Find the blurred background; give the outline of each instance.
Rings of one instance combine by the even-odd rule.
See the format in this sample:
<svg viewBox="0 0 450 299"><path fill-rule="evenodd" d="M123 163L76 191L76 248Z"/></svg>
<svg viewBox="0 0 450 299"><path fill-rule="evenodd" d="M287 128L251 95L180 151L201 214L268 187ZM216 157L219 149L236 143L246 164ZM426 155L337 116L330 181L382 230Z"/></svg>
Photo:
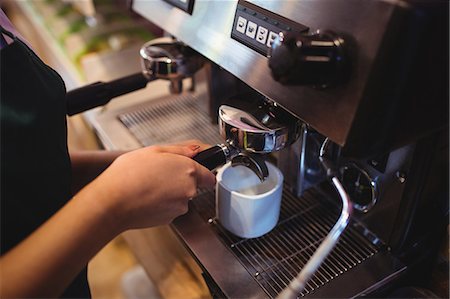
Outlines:
<svg viewBox="0 0 450 299"><path fill-rule="evenodd" d="M96 81L107 81L140 71L139 49L146 42L163 35L163 31L131 11L128 2L123 0L8 0L0 2L1 7L23 37L41 58L61 74L68 90ZM208 298L209 294L203 281L199 279L200 271L195 263L167 226L143 231L133 231L118 237L107 245L90 263L88 269L88 278L93 298ZM68 142L70 150L86 150L101 149L102 145L88 121L91 111L81 115L76 115L68 118ZM133 235L146 236L137 238L140 242L133 242ZM130 95L127 104L136 100ZM135 250L130 250L129 243L133 243ZM135 257L136 252L141 253L140 258ZM141 264L146 264L147 273Z"/></svg>

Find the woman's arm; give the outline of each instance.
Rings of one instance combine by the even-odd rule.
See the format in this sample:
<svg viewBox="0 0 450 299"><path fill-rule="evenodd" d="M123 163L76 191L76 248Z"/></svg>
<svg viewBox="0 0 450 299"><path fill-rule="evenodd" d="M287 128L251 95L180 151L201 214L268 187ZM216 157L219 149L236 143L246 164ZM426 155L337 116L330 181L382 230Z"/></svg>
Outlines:
<svg viewBox="0 0 450 299"><path fill-rule="evenodd" d="M77 150L75 151L70 151L70 156L72 168L72 193L75 194L101 174L104 170L108 168L115 159L128 151L91 150ZM198 146L200 151L206 149L211 146L206 144L205 144L198 140L187 140L176 144L172 144L171 146Z"/></svg>
<svg viewBox="0 0 450 299"><path fill-rule="evenodd" d="M110 213L98 194L89 188L81 192L51 218L26 239L0 258L0 281L1 285L0 298L54 298L61 294L71 281L96 253L117 234L120 232L119 226L113 220Z"/></svg>
<svg viewBox="0 0 450 299"><path fill-rule="evenodd" d="M87 151L70 151L70 156L72 168L72 190L73 194L75 194L101 174L106 168L110 166L113 161L118 157L127 152L121 151L93 150Z"/></svg>
<svg viewBox="0 0 450 299"><path fill-rule="evenodd" d="M25 240L0 258L0 298L19 297L54 297L59 295L86 264L103 246L118 234L128 229L146 227L170 223L176 217L187 212L189 199L195 196L197 187L212 187L216 179L211 172L191 159L200 149L195 146L166 146L145 148L122 155L113 162L110 167L91 183L84 188L58 212Z"/></svg>

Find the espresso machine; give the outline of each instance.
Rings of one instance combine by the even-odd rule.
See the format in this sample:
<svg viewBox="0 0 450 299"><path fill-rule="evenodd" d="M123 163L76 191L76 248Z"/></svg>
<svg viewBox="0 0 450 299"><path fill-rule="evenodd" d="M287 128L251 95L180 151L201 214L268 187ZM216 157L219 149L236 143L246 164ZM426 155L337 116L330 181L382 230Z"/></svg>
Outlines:
<svg viewBox="0 0 450 299"><path fill-rule="evenodd" d="M242 239L226 231L215 217L214 192L203 191L191 202L189 212L174 221L172 228L199 265L212 296L217 298L374 297L417 297L407 286L426 288L438 248L445 236L448 225L448 36L449 1L321 0L235 0L231 1L169 0L135 0L130 3L133 10L164 30L176 42L187 46L202 57L208 96L201 107L202 119L183 98L181 121L195 115L187 121L194 125L199 138L216 145L196 158L212 170L228 160L251 167L263 181L267 171L261 161L270 160L283 171L285 182L279 222L271 232L256 239ZM145 146L150 125L143 121L144 117L160 117L146 110L142 112L128 112L115 117ZM299 273L303 278L301 286L295 286ZM144 86L149 77L137 75ZM174 110L161 106L161 111L169 114Z"/></svg>

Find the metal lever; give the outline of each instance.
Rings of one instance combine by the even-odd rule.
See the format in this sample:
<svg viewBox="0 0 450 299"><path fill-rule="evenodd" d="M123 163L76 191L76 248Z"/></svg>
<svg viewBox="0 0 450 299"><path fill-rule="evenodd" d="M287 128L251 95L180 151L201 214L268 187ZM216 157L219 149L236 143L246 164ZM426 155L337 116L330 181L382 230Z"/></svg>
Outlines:
<svg viewBox="0 0 450 299"><path fill-rule="evenodd" d="M277 299L291 299L298 298L298 294L303 290L307 282L316 271L337 243L341 235L347 226L353 211L352 204L350 198L337 177L337 173L333 164L326 156L326 150L329 144L328 138L326 138L320 150L320 154L319 158L327 172L327 174L336 189L337 190L342 202L342 210L339 218L336 223L309 260L303 269L277 297Z"/></svg>
<svg viewBox="0 0 450 299"><path fill-rule="evenodd" d="M193 50L182 43L165 38L155 39L143 45L139 52L141 57L142 72L121 78L108 82L96 82L92 84L78 88L67 93L66 97L67 107L67 114L71 116L99 106L107 104L111 99L146 87L147 83L154 80L159 79L169 80L171 83L171 92L180 93L182 89L182 79L192 77L203 65L205 61L203 57Z"/></svg>
<svg viewBox="0 0 450 299"><path fill-rule="evenodd" d="M146 87L147 83L156 79L157 78L148 76L143 72L134 74L108 82L97 82L69 91L66 95L67 115L71 116L99 106L105 105L114 98Z"/></svg>

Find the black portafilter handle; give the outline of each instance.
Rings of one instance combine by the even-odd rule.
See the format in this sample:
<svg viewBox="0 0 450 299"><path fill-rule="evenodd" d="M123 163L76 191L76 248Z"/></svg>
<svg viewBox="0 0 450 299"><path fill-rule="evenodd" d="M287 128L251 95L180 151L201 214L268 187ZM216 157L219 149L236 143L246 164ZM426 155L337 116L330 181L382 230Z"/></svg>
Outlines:
<svg viewBox="0 0 450 299"><path fill-rule="evenodd" d="M66 95L67 114L70 116L86 111L93 108L107 104L111 99L146 87L147 83L153 80L152 78L148 78L143 72L141 72L108 82L97 82L69 91Z"/></svg>
<svg viewBox="0 0 450 299"><path fill-rule="evenodd" d="M242 165L248 168L254 172L262 182L267 178L269 174L268 169L263 157L258 154L246 153L242 153L230 147L223 144L219 144L214 146L199 153L192 159L204 166L210 170L213 170L220 166L225 164L231 160L232 166Z"/></svg>
<svg viewBox="0 0 450 299"><path fill-rule="evenodd" d="M218 145L214 146L203 151L202 151L193 157L193 160L204 166L210 170L214 170L218 167L227 163L227 158L228 158L225 151L224 152L224 148Z"/></svg>

